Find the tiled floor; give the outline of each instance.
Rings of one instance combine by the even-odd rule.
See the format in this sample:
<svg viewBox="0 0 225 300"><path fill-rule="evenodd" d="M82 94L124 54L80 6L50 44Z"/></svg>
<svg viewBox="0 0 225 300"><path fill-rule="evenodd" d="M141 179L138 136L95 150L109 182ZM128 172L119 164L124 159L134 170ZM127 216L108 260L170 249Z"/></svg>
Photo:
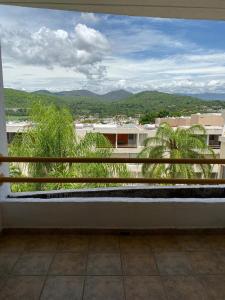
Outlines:
<svg viewBox="0 0 225 300"><path fill-rule="evenodd" d="M38 299L45 300L225 300L225 234L191 234L163 235L149 234L137 235L89 234L91 235L66 233L44 234L11 234L0 235L0 300L34 300Z"/></svg>

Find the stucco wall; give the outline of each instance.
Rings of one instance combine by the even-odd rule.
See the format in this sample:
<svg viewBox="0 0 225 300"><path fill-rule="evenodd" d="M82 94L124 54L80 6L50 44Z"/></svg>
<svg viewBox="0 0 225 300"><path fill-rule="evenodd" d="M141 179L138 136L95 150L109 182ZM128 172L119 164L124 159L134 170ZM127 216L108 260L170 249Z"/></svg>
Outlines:
<svg viewBox="0 0 225 300"><path fill-rule="evenodd" d="M7 139L6 130L5 111L4 101L3 88L3 76L2 69L1 50L1 43L0 45L0 155L7 155ZM0 201L4 200L5 196L9 193L9 185L7 184L2 184L4 185L0 185ZM0 164L0 174L3 174L7 176L8 172L8 168L7 164ZM1 204L0 206L0 230L1 232L2 225L2 221Z"/></svg>
<svg viewBox="0 0 225 300"><path fill-rule="evenodd" d="M225 228L225 200L213 198L207 199L166 199L162 198L154 199L138 198L134 199L130 198L111 198L75 198L63 199L61 198L53 200L27 199L12 199L2 204L3 214L3 228L75 228L98 229L143 229L174 228L178 229L209 228Z"/></svg>

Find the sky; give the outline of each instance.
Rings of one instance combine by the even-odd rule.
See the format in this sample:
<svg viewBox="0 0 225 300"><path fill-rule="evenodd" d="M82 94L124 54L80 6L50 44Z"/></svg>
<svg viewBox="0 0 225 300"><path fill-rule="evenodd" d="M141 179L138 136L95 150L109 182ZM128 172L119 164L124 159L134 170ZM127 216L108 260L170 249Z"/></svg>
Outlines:
<svg viewBox="0 0 225 300"><path fill-rule="evenodd" d="M133 92L138 92L146 90L155 90L172 93L225 93L225 21L189 20L167 19L123 16L102 14L71 12L53 10L24 8L0 5L0 35L2 51L4 86L17 89L31 91L43 89L54 91L85 89L102 94L112 90L123 89Z"/></svg>

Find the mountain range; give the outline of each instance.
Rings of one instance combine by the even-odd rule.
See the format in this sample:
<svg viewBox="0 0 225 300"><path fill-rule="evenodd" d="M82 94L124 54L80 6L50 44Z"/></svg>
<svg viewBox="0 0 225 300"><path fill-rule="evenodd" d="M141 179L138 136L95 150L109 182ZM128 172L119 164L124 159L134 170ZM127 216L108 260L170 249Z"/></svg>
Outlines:
<svg viewBox="0 0 225 300"><path fill-rule="evenodd" d="M104 94L100 94L92 92L88 90L82 89L84 90L59 91L61 92L51 92L47 90L40 90L33 92L35 93L45 95L54 95L58 96L75 97L85 97L100 98L106 100L119 100L127 98L130 96L135 94L123 89L117 90L112 91ZM188 93L184 94L177 94L179 95L188 96L201 99L204 100L212 100L212 101L216 100L225 101L225 93L196 93L194 94Z"/></svg>
<svg viewBox="0 0 225 300"><path fill-rule="evenodd" d="M85 91L79 92L79 95L77 91L54 93L48 91L28 92L12 89L4 89L7 116L11 116L11 119L25 119L33 103L40 101L45 104L54 104L60 107L67 107L76 119L80 116L96 116L96 118L110 117L119 115L134 116L139 116L150 112L157 113L162 111L166 111L166 115L170 115L175 116L182 115L186 116L194 113L217 112L225 108L225 101L211 100L206 101L198 98L185 95L172 94L153 91L149 91L133 94L129 93L125 95L124 90L116 91L103 95L94 94L94 96L89 94ZM119 99L123 94L125 98Z"/></svg>
<svg viewBox="0 0 225 300"><path fill-rule="evenodd" d="M92 92L88 90L77 90L67 91L55 92L51 92L47 90L40 90L33 92L37 94L48 95L52 95L70 97L85 97L100 98L106 100L119 100L124 99L132 95L132 93L122 89L118 90L117 90L109 92L105 94L99 94Z"/></svg>

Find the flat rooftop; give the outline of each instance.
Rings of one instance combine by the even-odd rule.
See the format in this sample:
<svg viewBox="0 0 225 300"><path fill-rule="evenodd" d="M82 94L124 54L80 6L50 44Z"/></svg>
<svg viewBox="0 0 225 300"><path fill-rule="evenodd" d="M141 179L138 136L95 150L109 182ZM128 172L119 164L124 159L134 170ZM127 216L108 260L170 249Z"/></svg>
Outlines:
<svg viewBox="0 0 225 300"><path fill-rule="evenodd" d="M98 132L107 133L148 133L152 131L156 130L159 125L160 124L147 124L143 125L131 124L125 124L121 125L112 123L106 124L99 124L79 123L75 123L74 121L74 126L78 132L94 131ZM6 131L10 133L16 132L20 132L26 129L30 126L33 125L29 122L7 122L6 127ZM205 129L208 130L215 130L222 131L223 127L224 126L218 126L208 124L210 125L204 125ZM174 126L174 128L178 127L183 128L188 128L191 126L187 125L179 125L178 123L178 126ZM173 118L169 118L167 119L171 119Z"/></svg>

